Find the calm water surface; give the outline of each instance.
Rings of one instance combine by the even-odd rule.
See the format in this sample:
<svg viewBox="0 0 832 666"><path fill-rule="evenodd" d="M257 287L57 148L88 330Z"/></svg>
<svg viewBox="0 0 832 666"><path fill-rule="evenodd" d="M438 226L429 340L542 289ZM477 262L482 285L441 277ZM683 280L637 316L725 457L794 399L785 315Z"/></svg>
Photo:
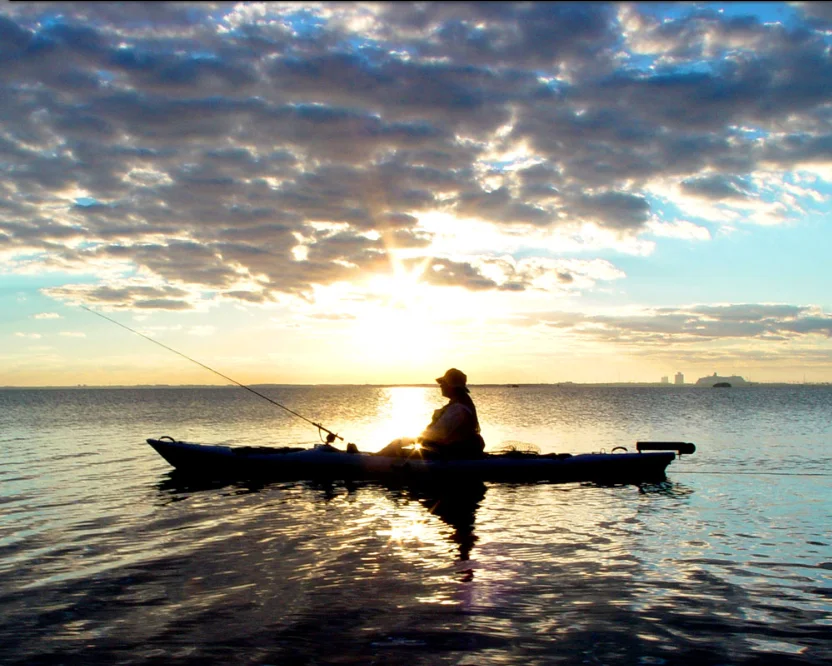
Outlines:
<svg viewBox="0 0 832 666"><path fill-rule="evenodd" d="M373 484L199 484L177 477L143 439L164 434L192 441L239 444L312 444L316 430L239 388L206 389L1 390L0 404L0 664L566 664L829 664L832 650L832 388L797 386L716 390L691 388L474 387L486 443L529 442L546 451L603 451L644 438L694 441L698 453L671 464L666 484L601 488L591 484L487 484L453 489L390 488ZM442 399L435 388L290 387L262 389L264 393L339 432L365 450L376 450L396 436L418 434Z"/></svg>

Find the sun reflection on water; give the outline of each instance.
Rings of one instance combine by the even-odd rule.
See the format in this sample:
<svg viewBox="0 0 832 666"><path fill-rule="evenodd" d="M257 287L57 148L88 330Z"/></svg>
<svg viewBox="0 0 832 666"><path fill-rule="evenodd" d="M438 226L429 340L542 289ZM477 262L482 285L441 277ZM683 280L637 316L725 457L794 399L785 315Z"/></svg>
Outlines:
<svg viewBox="0 0 832 666"><path fill-rule="evenodd" d="M371 443L374 450L378 450L391 441L403 437L417 437L429 423L431 414L438 405L431 397L441 399L438 390L421 387L387 387L383 389L383 401L376 415L377 419L363 437L364 441Z"/></svg>
<svg viewBox="0 0 832 666"><path fill-rule="evenodd" d="M412 553L411 547L414 543L419 544L431 544L441 540L441 536L437 533L435 525L429 524L426 514L419 506L409 505L405 507L399 507L388 515L388 523L386 528L378 530L378 535L387 537L387 545L402 548L404 553Z"/></svg>

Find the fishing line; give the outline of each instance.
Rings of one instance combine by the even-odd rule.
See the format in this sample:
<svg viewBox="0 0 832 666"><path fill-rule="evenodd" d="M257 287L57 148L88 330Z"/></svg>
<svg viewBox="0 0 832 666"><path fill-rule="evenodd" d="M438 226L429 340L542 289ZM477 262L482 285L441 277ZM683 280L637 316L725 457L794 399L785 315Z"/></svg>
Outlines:
<svg viewBox="0 0 832 666"><path fill-rule="evenodd" d="M215 374L252 393L285 410L291 414L303 420L328 434L327 443L330 443L336 439L344 440L343 438L330 430L319 424L314 422L300 414L255 390L212 368L158 341L133 329L113 319L91 309L81 304L81 308L129 331L153 343L190 361Z"/></svg>

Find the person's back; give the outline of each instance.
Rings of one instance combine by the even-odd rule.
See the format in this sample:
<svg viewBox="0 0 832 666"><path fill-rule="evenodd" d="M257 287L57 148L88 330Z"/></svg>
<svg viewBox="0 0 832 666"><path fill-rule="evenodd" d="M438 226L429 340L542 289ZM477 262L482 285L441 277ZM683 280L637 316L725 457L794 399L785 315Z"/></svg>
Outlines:
<svg viewBox="0 0 832 666"><path fill-rule="evenodd" d="M437 380L442 390L442 394L450 399L449 403L440 409L435 411L431 422L419 438L422 449L428 457L445 458L476 458L482 455L484 448L484 442L481 436L476 408L466 386L467 376L460 371L452 368Z"/></svg>

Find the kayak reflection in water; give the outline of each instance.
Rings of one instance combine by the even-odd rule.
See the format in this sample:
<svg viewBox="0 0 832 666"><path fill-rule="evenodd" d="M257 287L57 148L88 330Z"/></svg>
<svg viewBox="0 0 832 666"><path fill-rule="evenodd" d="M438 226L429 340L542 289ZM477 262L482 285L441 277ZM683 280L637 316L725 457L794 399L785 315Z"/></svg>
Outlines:
<svg viewBox="0 0 832 666"><path fill-rule="evenodd" d="M436 379L443 396L449 398L449 402L443 407L435 411L429 425L417 439L405 438L395 440L379 451L377 455L403 457L417 455L431 459L469 459L483 457L484 441L480 434L480 429L476 409L466 385L468 376L456 368L451 368L443 376Z"/></svg>

